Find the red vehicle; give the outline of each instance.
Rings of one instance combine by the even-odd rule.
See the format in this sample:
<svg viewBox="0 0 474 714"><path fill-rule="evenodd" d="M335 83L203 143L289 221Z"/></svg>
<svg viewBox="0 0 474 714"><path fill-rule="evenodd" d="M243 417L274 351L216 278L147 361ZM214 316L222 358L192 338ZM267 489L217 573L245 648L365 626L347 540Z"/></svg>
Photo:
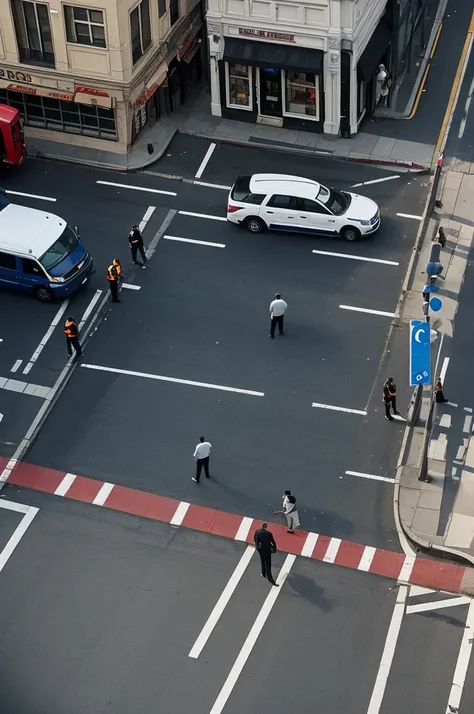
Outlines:
<svg viewBox="0 0 474 714"><path fill-rule="evenodd" d="M19 166L24 160L26 153L22 126L20 116L18 110L8 105L0 104L0 163L10 166Z"/></svg>

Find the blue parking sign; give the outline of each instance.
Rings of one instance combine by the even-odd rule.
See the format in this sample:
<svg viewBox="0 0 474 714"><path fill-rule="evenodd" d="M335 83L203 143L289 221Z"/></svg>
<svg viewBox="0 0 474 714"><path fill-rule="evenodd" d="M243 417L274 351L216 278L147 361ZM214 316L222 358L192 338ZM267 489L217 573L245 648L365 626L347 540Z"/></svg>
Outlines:
<svg viewBox="0 0 474 714"><path fill-rule="evenodd" d="M430 325L426 322L418 320L410 320L410 342L409 346L410 352L410 385L413 386L423 384L427 384L431 382L431 355L430 332Z"/></svg>

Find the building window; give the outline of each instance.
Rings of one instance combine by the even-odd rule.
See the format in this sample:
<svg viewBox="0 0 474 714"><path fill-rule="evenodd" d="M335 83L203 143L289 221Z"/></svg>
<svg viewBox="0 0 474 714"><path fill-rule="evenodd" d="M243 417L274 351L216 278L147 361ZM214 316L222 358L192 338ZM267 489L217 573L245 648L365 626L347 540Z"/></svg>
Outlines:
<svg viewBox="0 0 474 714"><path fill-rule="evenodd" d="M158 0L158 6L159 18L163 17L166 13L167 9L166 4L166 0Z"/></svg>
<svg viewBox="0 0 474 714"><path fill-rule="evenodd" d="M319 120L319 79L318 75L300 73L287 71L285 73L286 77L285 90L285 109L284 114L296 116L312 120Z"/></svg>
<svg viewBox="0 0 474 714"><path fill-rule="evenodd" d="M170 0L170 26L173 26L179 19L179 0Z"/></svg>
<svg viewBox="0 0 474 714"><path fill-rule="evenodd" d="M103 11L66 5L64 6L67 40L69 42L85 45L90 45L106 48L106 41Z"/></svg>
<svg viewBox="0 0 474 714"><path fill-rule="evenodd" d="M55 63L49 17L49 6L43 3L37 3L26 0L13 0L12 7L19 52L20 62L30 64L50 66L54 67Z"/></svg>
<svg viewBox="0 0 474 714"><path fill-rule="evenodd" d="M130 23L131 37L132 55L133 65L137 62L147 50L151 43L151 30L150 21L149 0L142 0L140 4L130 13Z"/></svg>
<svg viewBox="0 0 474 714"><path fill-rule="evenodd" d="M233 108L237 108L251 111L253 109L252 92L252 71L251 67L245 65L234 63L226 63L226 84L227 106Z"/></svg>
<svg viewBox="0 0 474 714"><path fill-rule="evenodd" d="M91 105L87 105L24 93L10 91L5 89L0 89L0 102L4 102L19 109L25 124L32 126L97 137L105 139L116 140L117 136L114 110Z"/></svg>

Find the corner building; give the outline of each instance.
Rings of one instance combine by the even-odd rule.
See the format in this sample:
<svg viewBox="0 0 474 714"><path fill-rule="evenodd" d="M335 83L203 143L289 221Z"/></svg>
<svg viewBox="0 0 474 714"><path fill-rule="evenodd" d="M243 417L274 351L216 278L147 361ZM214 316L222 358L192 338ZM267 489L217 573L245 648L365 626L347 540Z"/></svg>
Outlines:
<svg viewBox="0 0 474 714"><path fill-rule="evenodd" d="M202 11L199 0L82 0L37 2L29 0L0 0L0 101L18 108L26 125L27 139L40 138L125 154L146 126L150 126L185 103L193 85L201 78L206 61Z"/></svg>
<svg viewBox="0 0 474 714"><path fill-rule="evenodd" d="M208 40L210 60L211 110L213 115L238 120L334 135L350 136L356 134L364 118L374 111L378 99L377 76L380 62L390 69L396 0L256 0L209 0L207 15Z"/></svg>

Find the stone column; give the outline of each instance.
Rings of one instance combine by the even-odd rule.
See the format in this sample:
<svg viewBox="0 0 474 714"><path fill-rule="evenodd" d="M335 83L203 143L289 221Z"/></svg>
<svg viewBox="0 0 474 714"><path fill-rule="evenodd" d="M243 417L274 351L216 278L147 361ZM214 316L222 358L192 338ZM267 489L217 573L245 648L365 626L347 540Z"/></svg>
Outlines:
<svg viewBox="0 0 474 714"><path fill-rule="evenodd" d="M329 38L328 43L328 50L325 54L324 63L325 118L323 130L326 134L339 135L341 110L340 93L340 44L339 39L333 38Z"/></svg>
<svg viewBox="0 0 474 714"><path fill-rule="evenodd" d="M359 87L357 79L357 63L354 58L354 53L351 56L351 76L350 99L350 131L351 135L356 134L358 130L357 124L359 95Z"/></svg>
<svg viewBox="0 0 474 714"><path fill-rule="evenodd" d="M218 57L215 55L210 55L210 78L211 100L211 112L213 116L222 116L222 110L221 103L219 70L218 61Z"/></svg>

